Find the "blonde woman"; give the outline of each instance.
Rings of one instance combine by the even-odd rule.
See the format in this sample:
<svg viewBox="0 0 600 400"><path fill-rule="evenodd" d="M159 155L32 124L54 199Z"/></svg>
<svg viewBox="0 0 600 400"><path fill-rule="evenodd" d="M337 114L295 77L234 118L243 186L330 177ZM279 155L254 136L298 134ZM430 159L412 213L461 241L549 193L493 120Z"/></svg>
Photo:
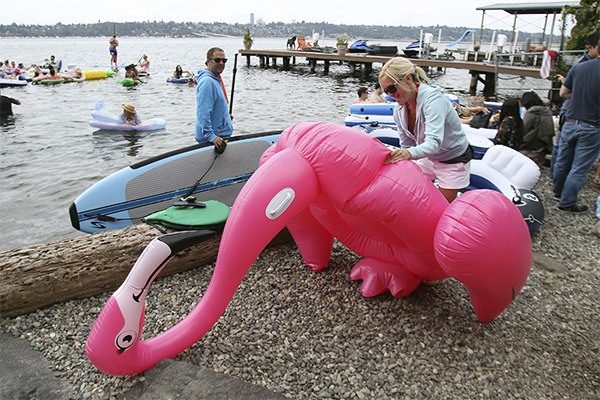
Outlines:
<svg viewBox="0 0 600 400"><path fill-rule="evenodd" d="M393 150L386 160L386 164L413 159L431 180L437 180L440 191L449 202L455 198L459 190L469 185L470 173L470 161L473 157L473 150L469 144L460 120L450 101L447 100L440 88L431 85L425 71L404 58L398 57L390 60L383 66L379 76L379 82L384 92L398 103L394 110L394 118L399 133L401 149Z"/></svg>

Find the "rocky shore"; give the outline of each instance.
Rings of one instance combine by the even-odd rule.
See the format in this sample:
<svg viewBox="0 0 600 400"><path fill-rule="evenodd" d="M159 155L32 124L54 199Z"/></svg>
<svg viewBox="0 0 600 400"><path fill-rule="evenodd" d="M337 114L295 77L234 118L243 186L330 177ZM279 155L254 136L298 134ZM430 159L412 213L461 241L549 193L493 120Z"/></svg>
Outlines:
<svg viewBox="0 0 600 400"><path fill-rule="evenodd" d="M330 267L321 273L314 273L305 267L293 243L264 250L251 269L222 318L203 339L174 359L195 368L199 366L294 399L413 399L430 398L459 399L600 399L600 321L598 303L600 296L600 239L591 233L597 221L593 210L580 215L557 210L552 197L548 170L544 168L541 180L535 190L543 198L546 209L545 224L532 240L536 256L529 278L519 297L493 322L485 325L476 321L465 286L450 278L432 285L423 285L407 298L399 299L384 295L368 299L360 295L358 282L349 281L349 273L358 257L341 245L335 245ZM27 341L35 351L41 352L71 399L145 398L139 391L153 372L127 377L111 377L97 371L85 356L84 347L89 329L111 292L98 296L51 306L23 316L2 320L2 332ZM144 337L149 338L167 329L188 313L202 295L212 274L212 264L194 270L156 280L149 293ZM580 203L595 208L600 187L589 182L580 195Z"/></svg>

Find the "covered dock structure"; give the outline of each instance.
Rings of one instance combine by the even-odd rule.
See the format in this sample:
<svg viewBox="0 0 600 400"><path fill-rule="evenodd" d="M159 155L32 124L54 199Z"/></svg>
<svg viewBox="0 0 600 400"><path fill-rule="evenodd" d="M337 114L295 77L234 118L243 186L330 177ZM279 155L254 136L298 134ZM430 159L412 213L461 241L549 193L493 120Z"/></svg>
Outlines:
<svg viewBox="0 0 600 400"><path fill-rule="evenodd" d="M486 13L493 11L503 11L513 15L512 34L509 43L513 44L510 53L516 52L516 45L518 38L518 33L517 24L519 16L530 15L545 15L542 35L539 44L548 49L552 47L554 36L554 32L557 16L562 16L561 22L559 51L563 51L565 43L566 20L565 16L570 13L575 9L586 7L580 5L580 1L555 1L553 2L500 3L479 7L475 9L482 12L482 16L479 37L479 43L481 43L485 21ZM551 26L548 34L549 38L545 46L548 24L548 18L552 16Z"/></svg>

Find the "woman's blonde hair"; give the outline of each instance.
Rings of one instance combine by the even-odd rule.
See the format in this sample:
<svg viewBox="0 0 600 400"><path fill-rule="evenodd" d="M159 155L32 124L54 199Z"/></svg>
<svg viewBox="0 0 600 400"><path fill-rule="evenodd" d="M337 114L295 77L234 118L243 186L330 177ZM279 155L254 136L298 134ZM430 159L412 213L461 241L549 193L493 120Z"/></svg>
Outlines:
<svg viewBox="0 0 600 400"><path fill-rule="evenodd" d="M379 75L379 79L384 76L387 76L399 82L400 82L404 79L406 75L411 75L414 82L422 82L428 84L431 82L423 69L415 65L407 59L402 57L394 57L384 64Z"/></svg>

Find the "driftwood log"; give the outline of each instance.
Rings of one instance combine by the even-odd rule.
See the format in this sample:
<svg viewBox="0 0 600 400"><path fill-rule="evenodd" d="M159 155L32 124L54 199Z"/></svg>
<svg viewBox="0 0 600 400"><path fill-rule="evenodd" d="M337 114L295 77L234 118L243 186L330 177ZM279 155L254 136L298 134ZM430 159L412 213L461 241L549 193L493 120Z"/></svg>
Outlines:
<svg viewBox="0 0 600 400"><path fill-rule="evenodd" d="M81 236L56 242L11 250L0 253L0 317L13 317L31 312L48 305L92 296L115 290L119 287L146 246L153 239L163 234L149 225L142 224L123 229L96 234ZM215 261L219 245L220 235L216 234L214 238L210 239L183 251L171 259L159 276L165 276L193 269ZM283 243L292 239L287 230L283 230L271 243L271 245Z"/></svg>

